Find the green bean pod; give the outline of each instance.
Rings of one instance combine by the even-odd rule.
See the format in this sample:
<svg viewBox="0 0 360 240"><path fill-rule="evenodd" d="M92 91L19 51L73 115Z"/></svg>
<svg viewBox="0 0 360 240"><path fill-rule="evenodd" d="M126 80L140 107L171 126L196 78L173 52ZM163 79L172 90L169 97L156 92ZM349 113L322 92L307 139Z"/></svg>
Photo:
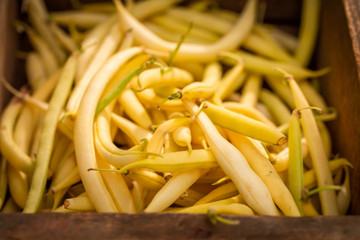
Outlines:
<svg viewBox="0 0 360 240"><path fill-rule="evenodd" d="M289 158L288 179L289 189L301 214L304 215L302 208L302 204L301 199L304 186L303 166L303 162L301 146L301 140L300 117L300 110L294 110L290 118L290 123L288 136L289 152Z"/></svg>

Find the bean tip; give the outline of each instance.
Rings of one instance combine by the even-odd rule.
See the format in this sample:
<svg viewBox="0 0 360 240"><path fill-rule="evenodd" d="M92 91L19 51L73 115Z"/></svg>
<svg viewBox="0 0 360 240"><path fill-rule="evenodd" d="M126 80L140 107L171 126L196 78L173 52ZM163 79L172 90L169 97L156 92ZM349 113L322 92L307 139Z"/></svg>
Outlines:
<svg viewBox="0 0 360 240"><path fill-rule="evenodd" d="M67 209L68 209L68 208L70 204L68 200L65 200L64 203L64 208Z"/></svg>
<svg viewBox="0 0 360 240"><path fill-rule="evenodd" d="M278 140L277 145L281 146L282 145L286 143L287 142L287 138L288 137L284 136L282 137Z"/></svg>

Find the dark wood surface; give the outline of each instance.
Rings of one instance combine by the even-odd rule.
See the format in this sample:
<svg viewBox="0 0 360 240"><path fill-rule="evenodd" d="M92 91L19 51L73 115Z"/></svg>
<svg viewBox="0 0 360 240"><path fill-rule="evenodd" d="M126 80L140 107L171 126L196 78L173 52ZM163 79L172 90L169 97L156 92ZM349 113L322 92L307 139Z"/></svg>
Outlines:
<svg viewBox="0 0 360 240"><path fill-rule="evenodd" d="M12 26L11 22L16 18L16 13L15 9L17 8L17 1L10 1L6 0L4 1L0 1L0 77L4 77L10 81L14 81L14 71L16 63L16 59L14 55L16 50L17 42L17 35L15 31ZM6 92L0 83L0 113L3 108L8 100L10 96L7 90Z"/></svg>
<svg viewBox="0 0 360 240"><path fill-rule="evenodd" d="M344 217L322 217L300 218L265 217L227 217L239 220L239 225L211 224L204 215L174 214L137 214L133 215L119 214L65 214L43 213L34 215L22 214L0 215L0 239L28 239L45 240L84 239L89 240L126 239L208 239L263 239L272 240L287 239L291 240L300 239L304 240L325 239L338 240L336 239L356 240L360 239L360 218L352 216Z"/></svg>
<svg viewBox="0 0 360 240"><path fill-rule="evenodd" d="M327 101L328 105L336 108L339 114L336 120L329 123L334 145L333 153L341 153L341 156L347 157L354 166L351 172L351 189L353 194L352 198L351 213L360 215L360 144L360 49L360 1L356 0L328 0L323 2L324 6L323 8L319 42L316 55L316 61L319 67L326 66L331 66L331 73L325 76L321 81L321 90Z"/></svg>

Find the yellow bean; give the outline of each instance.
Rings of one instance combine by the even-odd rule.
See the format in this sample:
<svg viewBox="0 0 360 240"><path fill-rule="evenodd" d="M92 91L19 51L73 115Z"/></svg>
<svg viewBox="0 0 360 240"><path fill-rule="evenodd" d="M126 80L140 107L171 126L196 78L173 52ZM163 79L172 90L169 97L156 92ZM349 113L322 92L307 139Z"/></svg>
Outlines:
<svg viewBox="0 0 360 240"><path fill-rule="evenodd" d="M41 20L45 21L49 19L49 15L43 0L32 0L34 1L25 2L24 5L25 8L32 8L33 11L39 16Z"/></svg>
<svg viewBox="0 0 360 240"><path fill-rule="evenodd" d="M53 212L60 213L72 213L77 211L67 209L63 206L65 205L62 205L60 206L55 209L53 209Z"/></svg>
<svg viewBox="0 0 360 240"><path fill-rule="evenodd" d="M212 97L215 93L216 88L217 86L216 84L212 85L208 84L204 82L194 82L184 87L181 91L182 98L189 99L189 100L198 99L207 99Z"/></svg>
<svg viewBox="0 0 360 240"><path fill-rule="evenodd" d="M260 24L255 24L252 34L249 34L249 39L243 43L246 48L247 41L253 51L254 52L269 58L280 61L297 64L297 62L294 57L289 54L274 38L268 30L267 28Z"/></svg>
<svg viewBox="0 0 360 240"><path fill-rule="evenodd" d="M198 183L209 183L213 184L214 183L218 180L225 177L225 173L223 171L220 167L215 168L211 169L198 180Z"/></svg>
<svg viewBox="0 0 360 240"><path fill-rule="evenodd" d="M57 168L62 160L65 158L69 157L73 152L74 151L74 147L71 141L64 135L62 135L58 137L58 138L51 157L49 168L49 176L52 177L55 171L56 173L57 169Z"/></svg>
<svg viewBox="0 0 360 240"><path fill-rule="evenodd" d="M177 53L175 59L177 61L203 61L207 62L215 60L218 52L233 49L239 46L252 27L255 19L255 12L257 1L255 0L249 0L238 20L230 31L224 36L214 43L209 45L183 44ZM130 28L134 29L134 38L145 47L168 54L167 53L174 50L177 44L172 42L168 42L159 38L145 27L126 10L120 1L115 1L116 6L120 17L121 18L125 28Z"/></svg>
<svg viewBox="0 0 360 240"><path fill-rule="evenodd" d="M76 77L76 84L81 79L86 70L88 66L92 60L96 52L99 48L105 37L108 33L110 29L114 24L116 20L116 15L111 15L104 21L98 24L93 28L89 32L80 44L80 49L83 49L80 53L77 70Z"/></svg>
<svg viewBox="0 0 360 240"><path fill-rule="evenodd" d="M250 215L255 215L252 209L247 206L248 205L237 203L233 203L229 204L213 204L208 207L208 208L196 210L194 209L196 208L184 210L181 212L196 213L203 213L201 214L207 213L210 209L214 210L217 214L243 215L247 215L252 216Z"/></svg>
<svg viewBox="0 0 360 240"><path fill-rule="evenodd" d="M91 201L88 196L85 195L81 195L74 198L69 198L65 199L64 204L64 208L66 209L73 210L79 212L91 212L95 211L95 209Z"/></svg>
<svg viewBox="0 0 360 240"><path fill-rule="evenodd" d="M137 19L144 19L161 12L166 10L172 6L182 1L180 0L173 0L163 1L161 2L157 0L147 0L149 1L145 1L135 2L134 6L131 12Z"/></svg>
<svg viewBox="0 0 360 240"><path fill-rule="evenodd" d="M159 96L155 93L154 89L146 89L140 92L136 92L136 94L143 103L144 104L146 108L157 108L162 110L171 111L182 111L185 109L184 108L181 101L182 100L176 99L169 101L165 101L164 103L164 98L163 98Z"/></svg>
<svg viewBox="0 0 360 240"><path fill-rule="evenodd" d="M46 80L47 73L46 73L44 64L40 56L37 52L31 52L27 54L25 65L27 80L29 84L30 84L32 89L36 89L40 84Z"/></svg>
<svg viewBox="0 0 360 240"><path fill-rule="evenodd" d="M80 182L81 179L80 178L77 167L75 167L69 172L68 172L67 176L59 183L50 188L53 193L55 193L61 190L66 189L75 184L79 182Z"/></svg>
<svg viewBox="0 0 360 240"><path fill-rule="evenodd" d="M290 108L290 109L294 109L296 108L294 100L287 84L282 81L282 79L276 76L266 76L265 80L266 82L277 96L281 98Z"/></svg>
<svg viewBox="0 0 360 240"><path fill-rule="evenodd" d="M321 108L322 109L326 109L327 107L327 105L323 97L324 96L321 96L319 92L317 92L313 86L312 87L311 83L306 80L303 80L299 82L299 85L302 91L306 97L310 105Z"/></svg>
<svg viewBox="0 0 360 240"><path fill-rule="evenodd" d="M283 134L279 132L274 128L266 125L260 122L247 117L241 114L236 113L221 107L215 105L208 102L206 102L207 107L204 110L204 111L214 123L218 125L253 138L269 143L274 144L281 145L286 142L286 138Z"/></svg>
<svg viewBox="0 0 360 240"><path fill-rule="evenodd" d="M201 27L208 30L220 35L223 35L230 31L234 23L214 16L208 13L204 12L195 11L191 9L186 7L177 6L168 10L167 13L168 15L183 21L188 22L186 23L192 22L197 26Z"/></svg>
<svg viewBox="0 0 360 240"><path fill-rule="evenodd" d="M275 169L277 172L281 172L287 169L288 169L289 163L289 148L287 147L273 157L274 163L273 165ZM308 154L308 149L306 141L303 137L301 140L302 159L303 158L305 158Z"/></svg>
<svg viewBox="0 0 360 240"><path fill-rule="evenodd" d="M28 196L28 186L29 184L27 176L22 172L18 170L9 164L7 173L8 177L8 183L9 191L14 201L20 208L24 208L26 200Z"/></svg>
<svg viewBox="0 0 360 240"><path fill-rule="evenodd" d="M154 90L157 95L164 98L168 98L171 95L175 94L180 91L180 88L176 87L168 86L162 86L158 87L155 87Z"/></svg>
<svg viewBox="0 0 360 240"><path fill-rule="evenodd" d="M115 173L116 172L108 172L102 171L101 173L107 187L116 205L118 212L127 213L136 213L135 204L130 191L126 182L123 176ZM115 168L108 163L105 159L98 157L98 161L99 168L103 169L107 169L114 170Z"/></svg>
<svg viewBox="0 0 360 240"><path fill-rule="evenodd" d="M34 113L33 111L38 109L40 114L41 112L44 116L48 110L49 106L49 104L43 101L36 98L34 93L34 97L26 95L25 96L21 96L27 105L26 107L31 107L36 109L29 109L25 110L23 114L27 115L30 114L29 110ZM74 138L73 137L73 128L74 122L71 118L67 117L66 112L62 111L61 110L58 122L58 127L60 131L64 134L70 139ZM37 124L36 120L39 121L39 118L41 121L42 116L37 116L33 117L37 119L34 119L30 120L34 123L32 124ZM29 127L26 131L31 131L31 125L29 121ZM23 121L26 121L25 116L20 116ZM25 127L27 126L22 126ZM27 139L22 139L25 140Z"/></svg>
<svg viewBox="0 0 360 240"><path fill-rule="evenodd" d="M144 169L138 168L140 169L134 169L130 171L129 176L141 185L146 189L154 191L158 191L165 185L166 181L165 179L158 174L152 171Z"/></svg>
<svg viewBox="0 0 360 240"><path fill-rule="evenodd" d="M255 74L251 74L246 81L243 88L241 93L242 95L241 100L240 102L250 107L255 107L258 100L259 94L260 89L262 84L262 79L260 75Z"/></svg>
<svg viewBox="0 0 360 240"><path fill-rule="evenodd" d="M197 201L194 205L200 205L206 203L212 202L225 199L228 198L233 197L239 194L239 193L236 187L233 182L229 182L224 184L210 192L206 195Z"/></svg>
<svg viewBox="0 0 360 240"><path fill-rule="evenodd" d="M302 10L301 21L300 25L298 45L295 52L295 57L303 66L307 66L310 62L314 47L315 47L316 39L319 27L320 12L321 0L305 0L302 4Z"/></svg>
<svg viewBox="0 0 360 240"><path fill-rule="evenodd" d="M182 126L178 128L174 131L172 133L172 137L175 143L181 147L187 147L188 151L192 151L192 147L191 143L192 141L191 136L192 138L191 131L189 125L185 126Z"/></svg>
<svg viewBox="0 0 360 240"><path fill-rule="evenodd" d="M203 194L191 188L190 188L184 192L174 203L177 205L185 207L189 207L191 206L201 198L204 196Z"/></svg>
<svg viewBox="0 0 360 240"><path fill-rule="evenodd" d="M134 46L134 42L133 35L131 29L130 29L126 31L125 30L124 36L117 50L115 51L118 52L119 52L123 50L131 47Z"/></svg>
<svg viewBox="0 0 360 240"><path fill-rule="evenodd" d="M271 127L275 128L276 126L265 114L256 108L245 105L247 104L236 102L229 101L227 102L223 102L222 106L227 109L253 119L257 121L261 122Z"/></svg>
<svg viewBox="0 0 360 240"><path fill-rule="evenodd" d="M111 117L113 123L128 136L132 139L133 143L136 145L140 144L141 140L145 138L149 140L152 136L153 135L150 131L139 126L123 117L120 116L112 112Z"/></svg>
<svg viewBox="0 0 360 240"><path fill-rule="evenodd" d="M123 66L129 59L138 54L141 53L142 49L137 47L125 50L115 55L109 59L105 65L101 68L92 81L85 92L82 100L80 104L74 130L74 139L75 149L77 156L77 160L80 176L87 192L97 211L102 212L111 212L116 211L116 206L111 197L99 172L95 171L88 172L88 168L97 168L95 152L93 127L94 121L94 117L97 105L103 91L107 83L115 73L119 67Z"/></svg>
<svg viewBox="0 0 360 240"><path fill-rule="evenodd" d="M134 198L135 208L136 212L142 212L144 208L145 202L144 204L144 199L147 192L148 191L141 186L137 181L133 181L132 184L133 186L131 194L132 193L133 200Z"/></svg>
<svg viewBox="0 0 360 240"><path fill-rule="evenodd" d="M177 209L175 212L180 213L206 213L210 207L220 204L229 204L240 203L241 201L241 197L239 197L238 195L233 197L220 200L213 202L205 203L189 207Z"/></svg>
<svg viewBox="0 0 360 240"><path fill-rule="evenodd" d="M182 193L183 193L202 175L206 173L209 169L195 169L189 171L174 173L171 179L159 190L150 203L144 210L146 212L155 212L162 211L168 207L173 203L180 197Z"/></svg>
<svg viewBox="0 0 360 240"><path fill-rule="evenodd" d="M53 52L59 64L63 64L66 60L67 57L65 51L62 49L58 40L50 29L49 24L47 24L48 19L42 19L32 7L30 2L28 13L29 19L36 31L46 43L50 48Z"/></svg>
<svg viewBox="0 0 360 240"><path fill-rule="evenodd" d="M333 184L331 173L328 163L328 159L326 155L325 149L313 114L311 110L303 110L302 113L301 124L305 137L307 141L312 162L317 178L319 188L320 187ZM320 197L321 204L322 210L324 215L338 215L338 208L336 202L335 190L326 190L319 193ZM289 83L291 91L292 91L296 105L297 109L309 107L308 103L297 83L291 75L286 75L286 78Z"/></svg>
<svg viewBox="0 0 360 240"><path fill-rule="evenodd" d="M87 12L75 10L66 10L68 11L63 11L51 12L50 15L50 19L58 24L62 26L67 26L71 24L73 24L77 27L85 29L92 28L107 18L107 14L99 13Z"/></svg>
<svg viewBox="0 0 360 240"><path fill-rule="evenodd" d="M148 69L144 71L136 78L131 82L131 87L137 91L141 91L148 88L164 86L168 86L183 87L194 81L193 76L188 72L182 69L176 68L175 66L170 69L162 72L160 68L156 68Z"/></svg>
<svg viewBox="0 0 360 240"><path fill-rule="evenodd" d="M24 172L29 175L31 175L33 171L34 167L34 163L32 159L23 151L19 148L12 137L14 125L17 117L20 112L22 107L22 103L14 97L2 113L1 122L0 136L1 150L2 155L16 168Z"/></svg>
<svg viewBox="0 0 360 240"><path fill-rule="evenodd" d="M118 99L122 107L125 112L129 117L131 119L136 123L145 129L150 129L150 128L153 124L153 123L147 111L143 105L139 100L134 92L130 89L126 89L120 93ZM127 103L132 103L130 104Z"/></svg>
<svg viewBox="0 0 360 240"><path fill-rule="evenodd" d="M74 39L73 39L61 28L55 23L51 22L53 23L50 23L49 27L51 31L55 36L58 40L62 46L70 52L74 52L78 49L77 44Z"/></svg>
<svg viewBox="0 0 360 240"><path fill-rule="evenodd" d="M332 153L332 145L331 136L329 130L325 124L325 123L321 121L317 121L317 125L321 136L321 138L323 142L326 154L327 157L330 158Z"/></svg>
<svg viewBox="0 0 360 240"><path fill-rule="evenodd" d="M291 114L289 109L288 108L277 95L266 89L261 89L259 97L260 97L260 101L266 105L271 114L274 118L275 119L277 124L281 124L288 123L290 119Z"/></svg>
<svg viewBox="0 0 360 240"><path fill-rule="evenodd" d="M16 204L11 196L7 199L7 200L2 209L1 208L1 213L17 213L21 211L21 210Z"/></svg>
<svg viewBox="0 0 360 240"><path fill-rule="evenodd" d="M318 216L320 215L316 208L315 207L309 199L308 201L304 202L303 201L302 207L304 212L304 216Z"/></svg>
<svg viewBox="0 0 360 240"><path fill-rule="evenodd" d="M190 118L184 117L180 117L178 118L170 119L164 122L158 126L152 137L149 141L147 149L148 152L159 153L163 152L162 151L163 144L164 140L164 135L175 130L179 127L184 126L190 123Z"/></svg>
<svg viewBox="0 0 360 240"><path fill-rule="evenodd" d="M298 40L297 37L279 28L274 25L265 25L269 32L278 43L289 52L292 53L294 52L298 44Z"/></svg>
<svg viewBox="0 0 360 240"><path fill-rule="evenodd" d="M123 167L118 171L121 173L125 173L133 169L144 168L151 169L155 171L164 172L175 172L188 171L196 169L217 167L218 166L215 158L211 150L195 149L190 152L186 151L181 151L164 153L161 157L157 157L153 156L147 159L141 160L127 165Z"/></svg>
<svg viewBox="0 0 360 240"><path fill-rule="evenodd" d="M211 62L207 64L203 74L202 81L203 82L210 85L214 85L220 81L221 80L222 72L222 65L218 62Z"/></svg>
<svg viewBox="0 0 360 240"><path fill-rule="evenodd" d="M198 114L195 119L202 129L206 137L211 150L212 150L217 160L219 165L234 183L245 200L253 210L260 214L271 215L277 215L279 214L271 197L268 189L262 181L249 166L246 160L239 150L221 136L211 121L203 111L198 113L199 109L195 104L184 99L183 102L188 111L193 115Z"/></svg>
<svg viewBox="0 0 360 240"><path fill-rule="evenodd" d="M142 144L136 145L132 148L128 150L124 150L116 146L113 142L112 137L110 131L110 116L103 110L97 117L94 123L95 146L98 153L101 157L107 161L112 165L117 167L121 167L144 158L148 155L144 150Z"/></svg>
<svg viewBox="0 0 360 240"><path fill-rule="evenodd" d="M162 38L165 40L174 42L179 41L182 35L182 32L165 28L165 27L149 21L145 21L147 22L144 22L144 26L146 27L153 32L153 33ZM202 39L197 38L190 35L185 38L184 43L203 44L207 42Z"/></svg>
<svg viewBox="0 0 360 240"><path fill-rule="evenodd" d="M186 31L189 25L189 23L183 21L178 19L174 18L170 15L164 14L166 15L161 15L155 16L150 19L150 21L158 25L170 30L181 33ZM190 37L200 40L199 42L206 43L204 44L214 42L219 38L219 36L203 28L198 27L197 25L193 25L191 30L189 34L189 38Z"/></svg>
<svg viewBox="0 0 360 240"><path fill-rule="evenodd" d="M60 160L57 167L54 172L53 175L51 183L49 189L51 190L52 187L57 185L61 183L69 174L76 166L76 160L74 151L72 148L72 151L70 151L64 154L64 156ZM51 191L54 192L56 191Z"/></svg>
<svg viewBox="0 0 360 240"><path fill-rule="evenodd" d="M340 215L345 215L347 212L349 208L351 200L350 180L350 175L348 166L345 166L344 171L345 169L345 178L342 186L343 186L344 189L340 191L337 195L337 201Z"/></svg>
<svg viewBox="0 0 360 240"><path fill-rule="evenodd" d="M67 104L66 108L69 112L69 114L75 115L78 109L80 102L85 91L91 80L95 75L98 71L106 62L115 51L122 37L122 33L121 33L117 24L114 24L111 28L109 33L104 39L98 50L95 54L88 66L82 77L78 82L72 92Z"/></svg>
<svg viewBox="0 0 360 240"><path fill-rule="evenodd" d="M36 127L38 116L36 111L30 107L28 106L24 106L21 111L16 122L13 132L13 138L16 144L24 153L29 154L29 150L30 146L33 136L34 131Z"/></svg>
<svg viewBox="0 0 360 240"><path fill-rule="evenodd" d="M296 78L301 79L309 77L317 77L322 76L329 72L329 68L325 68L315 71L304 68L296 64L277 61L265 59L265 58L251 54L241 50L235 51L244 61L245 69L266 75L267 76L280 76L282 75L272 69L276 67L283 69L288 72L292 74Z"/></svg>
<svg viewBox="0 0 360 240"><path fill-rule="evenodd" d="M202 131L200 127L196 122L192 122L190 125L190 127L192 143L195 144L201 145L204 149L207 149L208 147L205 136Z"/></svg>
<svg viewBox="0 0 360 240"><path fill-rule="evenodd" d="M231 142L244 156L251 167L255 172L262 180L269 190L272 197L277 206L279 207L286 216L301 216L292 196L287 187L283 182L268 159L263 156L249 138L233 132L229 131L227 133L229 137Z"/></svg>
<svg viewBox="0 0 360 240"><path fill-rule="evenodd" d="M316 186L316 176L313 168L304 173L304 186L308 189L312 188ZM345 158L342 158L338 159L332 160L328 162L331 172L334 172L338 170L346 165L351 166L351 164Z"/></svg>
<svg viewBox="0 0 360 240"><path fill-rule="evenodd" d="M242 70L244 70L244 63L241 58L236 58L236 64L228 71L227 71L223 77L217 85L217 87L215 91L215 99L218 98L222 100L229 96L232 92L236 91L244 82L246 78L246 73ZM224 53L225 58L227 54L228 53Z"/></svg>
<svg viewBox="0 0 360 240"><path fill-rule="evenodd" d="M55 73L59 66L59 64L56 58L56 57L47 44L34 30L27 26L26 25L25 29L33 47L34 47L39 54L44 64L47 75L48 76L49 76L54 73Z"/></svg>

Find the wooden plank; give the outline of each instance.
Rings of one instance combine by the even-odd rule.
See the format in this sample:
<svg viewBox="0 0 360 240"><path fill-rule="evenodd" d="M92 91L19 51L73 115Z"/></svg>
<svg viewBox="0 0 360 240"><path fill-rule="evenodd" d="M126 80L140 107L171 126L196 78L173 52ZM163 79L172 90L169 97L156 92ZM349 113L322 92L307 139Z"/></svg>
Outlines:
<svg viewBox="0 0 360 240"><path fill-rule="evenodd" d="M14 78L14 71L16 63L15 51L17 44L17 35L12 24L16 16L17 1L4 0L0 2L0 28L1 32L0 43L0 77L5 77L8 81L13 82ZM10 97L10 94L3 87L0 83L0 113Z"/></svg>
<svg viewBox="0 0 360 240"><path fill-rule="evenodd" d="M265 18L268 22L277 23L284 23L284 19L288 24L298 23L300 16L301 0L290 0L292 1L284 0L258 0L261 6L266 9L266 13ZM240 11L245 3L245 0L236 0L238 1L230 0L219 0L215 1L212 1L217 3L221 8L230 9L236 11ZM51 8L49 9L62 10L71 8L71 1L66 0L60 1L45 0L45 3ZM82 0L81 3L92 2L96 2L99 0ZM181 4L186 4L190 2L194 2L194 0L183 0ZM111 0L101 0L104 2L111 2Z"/></svg>
<svg viewBox="0 0 360 240"><path fill-rule="evenodd" d="M347 24L349 33L351 37L352 48L354 54L357 67L358 77L358 81L360 81L360 34L359 36L360 30L360 1L356 0L343 0L344 4L345 12L347 20Z"/></svg>
<svg viewBox="0 0 360 240"><path fill-rule="evenodd" d="M301 4L301 0L290 0L292 1L284 0L259 0L259 6L261 6L261 12L263 9L267 12L264 17L265 21L269 23L280 24L296 25L299 23L300 15ZM230 0L216 0L217 4L222 8L226 9L230 9L236 11L240 11L243 7L246 1L244 0L236 0L238 1ZM185 0L184 3L195 1L193 0Z"/></svg>
<svg viewBox="0 0 360 240"><path fill-rule="evenodd" d="M39 240L46 239L58 240L69 239L103 240L112 239L234 239L266 239L270 240L289 239L300 239L304 240L317 239L344 239L351 240L360 239L360 218L352 216L346 217L317 217L301 218L279 217L239 217L227 216L228 218L240 220L238 225L227 225L221 224L211 225L204 215L176 214L137 214L133 215L121 214L100 214L86 213L65 214L43 213L34 215L22 214L12 214L0 215L0 239L35 239Z"/></svg>
<svg viewBox="0 0 360 240"><path fill-rule="evenodd" d="M360 138L360 130L359 126L360 122L360 109L359 105L360 101L360 1L356 0L343 0L347 22L348 30L351 39L352 47L352 51L354 58L354 62L353 67L350 67L347 62L343 63L349 68L355 71L354 76L357 72L357 76L350 80L345 85L346 89L343 96L348 96L347 109L347 120L345 124L357 127L348 129L349 135L345 133L342 137L352 139L348 144L342 143L342 145L347 145L342 147L346 147L351 153L351 161L354 166L354 170L351 176L351 184L352 182L351 191L353 194L352 198L351 213L358 215L360 214L360 204L358 204L360 199L360 144L359 146Z"/></svg>
<svg viewBox="0 0 360 240"><path fill-rule="evenodd" d="M335 107L338 112L338 116L336 120L329 122L334 148L333 153L341 153L341 156L348 158L354 167L351 173L351 184L352 201L350 213L360 215L360 209L359 203L360 195L360 163L359 159L360 153L360 128L358 127L360 122L360 109L358 104L360 101L360 59L359 48L360 40L359 36L360 24L360 2L355 0L327 0L323 7L319 40L318 46L316 50L316 57L317 67L331 66L331 73L325 76L321 81L321 92L325 97L329 106Z"/></svg>

